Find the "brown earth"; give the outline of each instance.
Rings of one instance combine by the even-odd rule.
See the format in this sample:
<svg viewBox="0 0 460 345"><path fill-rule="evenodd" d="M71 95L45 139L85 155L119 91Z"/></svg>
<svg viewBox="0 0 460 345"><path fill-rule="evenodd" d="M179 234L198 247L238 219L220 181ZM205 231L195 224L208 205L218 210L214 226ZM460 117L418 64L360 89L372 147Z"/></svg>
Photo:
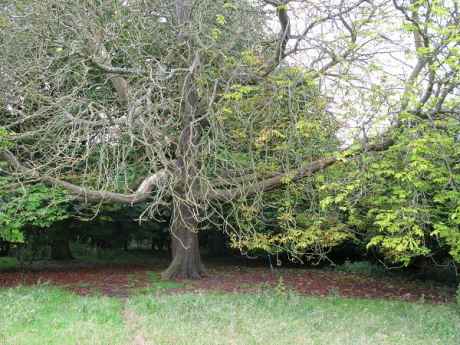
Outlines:
<svg viewBox="0 0 460 345"><path fill-rule="evenodd" d="M278 290L293 290L300 294L322 296L332 295L347 297L372 298L380 298L413 301L423 301L431 303L449 303L454 300L455 290L439 284L393 277L371 277L366 275L315 269L284 268L272 270L264 267L248 267L240 265L218 264L209 264L208 269L208 276L200 280L193 281L187 280L178 280L184 287L165 290L162 292L175 293L201 291L237 292L254 292L269 288L274 288ZM87 295L97 293L109 296L126 297L150 286L152 282L148 272L160 272L164 267L163 263L156 266L148 265L63 265L39 269L20 271L0 272L0 288L43 283L66 288L80 295Z"/></svg>

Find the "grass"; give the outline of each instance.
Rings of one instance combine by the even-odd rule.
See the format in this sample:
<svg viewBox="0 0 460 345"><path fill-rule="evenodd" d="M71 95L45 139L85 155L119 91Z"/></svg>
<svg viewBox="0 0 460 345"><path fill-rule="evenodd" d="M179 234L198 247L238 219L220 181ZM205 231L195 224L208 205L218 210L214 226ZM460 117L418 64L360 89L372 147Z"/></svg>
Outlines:
<svg viewBox="0 0 460 345"><path fill-rule="evenodd" d="M390 274L383 266L379 265L373 264L367 261L356 261L354 262L346 261L341 265L335 266L335 270L341 272L353 273L364 274L370 276L375 276L379 277Z"/></svg>
<svg viewBox="0 0 460 345"><path fill-rule="evenodd" d="M162 280L160 274L156 272L147 272L148 275L152 289L157 290L175 289L182 288L186 285L185 284L174 281L172 281Z"/></svg>
<svg viewBox="0 0 460 345"><path fill-rule="evenodd" d="M172 281L162 280L160 275L158 272L149 271L147 274L149 281L149 286L135 290L139 294L151 294L160 293L165 291L169 289L177 289L184 288L186 284L180 282Z"/></svg>
<svg viewBox="0 0 460 345"><path fill-rule="evenodd" d="M0 325L0 345L8 345L79 344L122 344L127 339L123 326L122 310L123 306L120 300L101 297L80 297L60 289L43 286L37 286L32 288L21 288L0 290L0 308L1 312Z"/></svg>
<svg viewBox="0 0 460 345"><path fill-rule="evenodd" d="M460 345L460 315L453 305L434 305L376 300L344 299L337 297L322 298L306 297L272 291L256 294L140 294L125 300L100 296L81 297L57 288L42 285L30 288L0 289L0 345L52 345L56 344L83 345L144 345L148 344L163 345L183 344L190 345L239 344L243 345L260 344L332 344L350 344L449 345Z"/></svg>

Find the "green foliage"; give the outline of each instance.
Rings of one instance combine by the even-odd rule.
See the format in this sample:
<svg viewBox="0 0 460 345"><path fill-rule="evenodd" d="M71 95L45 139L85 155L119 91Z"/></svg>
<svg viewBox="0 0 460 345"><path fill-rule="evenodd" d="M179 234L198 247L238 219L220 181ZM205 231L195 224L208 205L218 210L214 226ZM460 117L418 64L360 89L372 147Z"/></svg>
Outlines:
<svg viewBox="0 0 460 345"><path fill-rule="evenodd" d="M42 229L36 230L21 231L24 238L24 243L17 247L15 253L15 257L17 260L19 265L23 267L28 264L31 264L35 261L41 260L45 260L50 258L50 248L49 246L50 242L49 238L49 234Z"/></svg>
<svg viewBox="0 0 460 345"><path fill-rule="evenodd" d="M235 84L224 94L215 114L216 120L215 135L219 136L219 145L216 149L216 159L210 161L218 167L224 166L228 169L235 169L230 160L222 160L221 157L228 157L228 153L241 155L245 154L246 166L267 173L266 168L270 166L275 170L285 165L293 165L303 158L307 157L316 158L336 147L337 141L332 138L339 126L333 118L325 112L326 102L320 94L317 85L309 77L306 71L299 68L285 68L263 83L253 86ZM249 51L245 51L242 58L250 63L255 62L256 56Z"/></svg>
<svg viewBox="0 0 460 345"><path fill-rule="evenodd" d="M49 187L42 184L35 184L33 185L20 187L15 191L10 191L3 189L0 195L1 199L0 208L0 237L6 240L16 242L20 242L24 240L24 230L27 228L34 228L43 229L48 228L55 223L69 218L71 214L69 206L70 198L66 192L59 188Z"/></svg>
<svg viewBox="0 0 460 345"><path fill-rule="evenodd" d="M3 271L10 270L14 269L18 267L18 262L16 258L10 257L0 257L0 272Z"/></svg>
<svg viewBox="0 0 460 345"><path fill-rule="evenodd" d="M371 263L367 261L358 261L352 262L347 260L341 265L336 266L335 269L337 271L351 273L356 273L363 274L371 276L382 276L387 273L384 267L380 265L376 265Z"/></svg>
<svg viewBox="0 0 460 345"><path fill-rule="evenodd" d="M9 132L5 129L1 127L0 128L0 150L7 149L11 147L12 145L10 141L7 138L9 134Z"/></svg>
<svg viewBox="0 0 460 345"><path fill-rule="evenodd" d="M327 103L319 93L317 85L309 76L306 70L292 67L281 69L263 84L256 86L234 85L225 93L216 113L220 146L215 148L216 155L210 159L210 169L218 176L230 171L246 170L261 178L296 167L303 162L316 159L332 153L339 146L335 134L339 124L325 111ZM287 251L295 256L318 251L323 252L349 238L350 234L346 232L344 226L335 219L326 217L318 209L317 187L312 180L295 181L288 175L282 179L283 187L278 190L235 203L232 212L232 226L230 236L234 247L253 252L262 250L273 253ZM245 51L242 58L249 64L257 64L256 54Z"/></svg>
<svg viewBox="0 0 460 345"><path fill-rule="evenodd" d="M460 195L458 191L460 180L460 144L457 139L460 128L457 122L438 121L434 127L431 123L419 122L412 122L410 127L398 133L394 140L398 142L385 152L372 154L335 169L327 179L335 181L323 185L324 196L321 201L321 206L332 214L337 214L343 223L357 230L368 248L375 247L391 261L409 265L413 258L447 250L452 258L460 262Z"/></svg>

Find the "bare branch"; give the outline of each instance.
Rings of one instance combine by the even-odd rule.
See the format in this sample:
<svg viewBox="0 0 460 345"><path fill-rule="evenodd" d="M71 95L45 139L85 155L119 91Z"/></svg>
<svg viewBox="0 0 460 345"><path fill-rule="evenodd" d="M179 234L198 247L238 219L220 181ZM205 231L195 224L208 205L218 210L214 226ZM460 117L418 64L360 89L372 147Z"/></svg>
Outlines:
<svg viewBox="0 0 460 345"><path fill-rule="evenodd" d="M307 163L299 168L288 172L278 174L272 177L251 184L229 189L209 191L206 195L206 197L212 200L217 200L227 202L240 197L245 197L272 190L281 187L286 180L296 182L304 178L309 177L344 159L350 159L364 152L364 148L341 159L336 157L333 157L322 159ZM377 152L386 150L395 143L392 139L387 139L381 143L370 145L365 148L365 152Z"/></svg>
<svg viewBox="0 0 460 345"><path fill-rule="evenodd" d="M77 185L63 180L48 176L41 176L36 170L27 168L8 150L0 151L0 159L6 162L17 172L25 176L39 180L52 185L64 188L77 197L85 201L100 202L111 202L131 204L141 203L150 199L154 187L162 187L168 182L168 173L166 168L144 179L143 181L134 193L128 194L116 193L112 192L95 190Z"/></svg>
<svg viewBox="0 0 460 345"><path fill-rule="evenodd" d="M93 64L102 70L108 73L122 75L133 75L144 76L149 74L144 71L139 69L130 68L116 67L115 67L101 63L94 58L92 58L91 61Z"/></svg>

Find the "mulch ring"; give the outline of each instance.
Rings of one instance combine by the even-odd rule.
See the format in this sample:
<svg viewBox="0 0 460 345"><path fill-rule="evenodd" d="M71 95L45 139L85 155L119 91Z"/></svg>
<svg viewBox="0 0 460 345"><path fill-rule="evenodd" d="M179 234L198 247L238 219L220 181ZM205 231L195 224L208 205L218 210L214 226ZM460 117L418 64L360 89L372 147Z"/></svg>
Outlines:
<svg viewBox="0 0 460 345"><path fill-rule="evenodd" d="M431 303L450 303L454 301L455 289L439 285L428 284L420 281L403 280L390 277L376 278L358 274L310 269L277 269L273 271L264 267L218 266L209 268L208 276L200 280L176 280L185 286L181 288L174 288L162 291L168 293L176 293L201 291L240 292L255 292L272 287L280 291L293 290L301 294L319 296L335 296L369 298L380 298L413 301L423 301ZM97 293L113 297L126 297L151 286L151 279L148 272L159 272L160 268L156 267L133 265L118 266L74 267L49 270L5 272L0 272L0 287L13 287L21 285L32 285L42 283L46 283L66 288L80 295L88 295Z"/></svg>

